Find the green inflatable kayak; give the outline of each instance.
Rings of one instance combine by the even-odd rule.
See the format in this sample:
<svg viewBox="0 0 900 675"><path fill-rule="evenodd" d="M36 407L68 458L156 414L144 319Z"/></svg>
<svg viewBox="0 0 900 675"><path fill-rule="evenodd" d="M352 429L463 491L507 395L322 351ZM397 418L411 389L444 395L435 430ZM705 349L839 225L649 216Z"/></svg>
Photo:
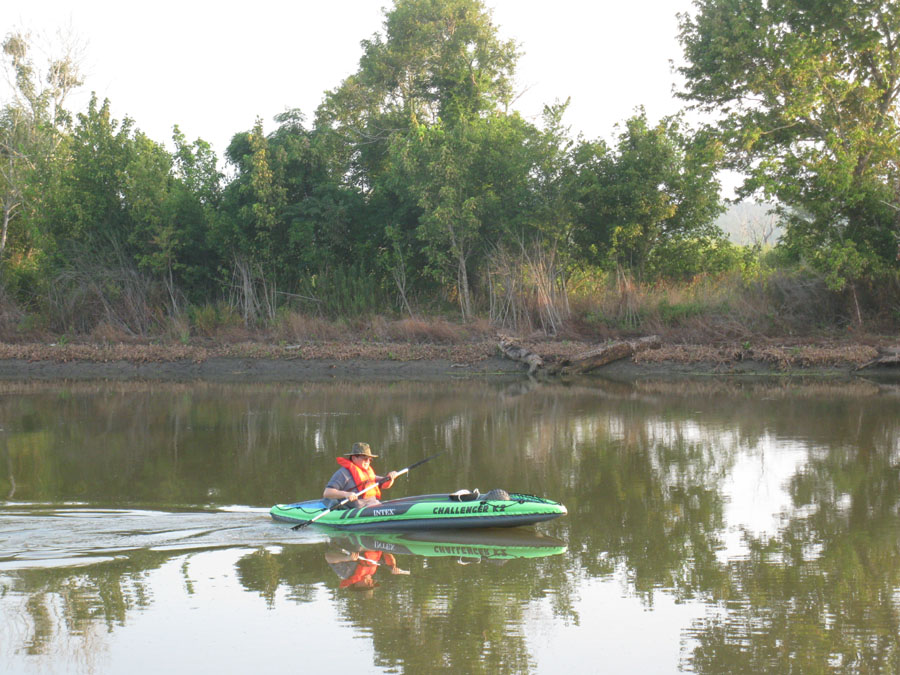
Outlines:
<svg viewBox="0 0 900 675"><path fill-rule="evenodd" d="M336 509L321 515L326 507L321 499L291 504L277 504L270 509L271 517L278 521L299 524L317 518L315 524L341 530L354 530L383 532L394 531L485 528L531 525L567 514L566 507L557 502L530 495L494 490L484 495L476 493L458 494L436 494L412 496L383 502L377 505L361 508Z"/></svg>

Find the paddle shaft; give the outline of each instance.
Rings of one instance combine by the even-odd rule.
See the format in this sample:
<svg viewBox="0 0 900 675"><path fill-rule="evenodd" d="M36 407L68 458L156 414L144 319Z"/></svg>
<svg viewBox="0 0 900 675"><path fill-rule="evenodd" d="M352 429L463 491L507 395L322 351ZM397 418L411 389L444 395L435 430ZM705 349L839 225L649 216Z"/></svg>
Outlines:
<svg viewBox="0 0 900 675"><path fill-rule="evenodd" d="M383 563L369 558L361 553L357 552L358 557L357 561L361 560L367 563L377 566L381 566ZM353 553L347 550L342 548L341 551L347 555L347 556L352 557Z"/></svg>
<svg viewBox="0 0 900 675"><path fill-rule="evenodd" d="M352 498L347 497L336 504L326 509L310 520L297 524L290 529L294 530L301 529L313 523L331 511L348 503ZM394 479L398 478L402 475L407 473L412 469L436 457L442 453L438 453L429 457L414 463L396 472ZM392 480L392 479L385 477L373 485L354 493L354 497L359 497L374 488Z"/></svg>
<svg viewBox="0 0 900 675"><path fill-rule="evenodd" d="M385 563L374 560L364 555L365 552L357 552L357 562L361 561L379 567L383 566ZM403 570L396 566L396 563L394 566L388 565L392 574L404 575L408 575L411 573L407 570ZM353 553L343 548L340 550L352 559Z"/></svg>

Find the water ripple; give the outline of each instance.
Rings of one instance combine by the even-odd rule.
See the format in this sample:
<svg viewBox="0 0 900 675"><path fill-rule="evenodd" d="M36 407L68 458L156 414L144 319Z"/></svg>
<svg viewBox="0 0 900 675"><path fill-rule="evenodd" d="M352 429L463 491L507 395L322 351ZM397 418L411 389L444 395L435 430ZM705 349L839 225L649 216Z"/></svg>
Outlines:
<svg viewBox="0 0 900 675"><path fill-rule="evenodd" d="M198 511L170 511L129 508L91 508L84 505L17 503L0 506L0 571L35 567L80 566L106 561L126 552L139 549L158 550L202 550L236 547L255 547L291 543L316 543L326 540L324 536L312 531L296 532L271 520L266 509L237 505Z"/></svg>

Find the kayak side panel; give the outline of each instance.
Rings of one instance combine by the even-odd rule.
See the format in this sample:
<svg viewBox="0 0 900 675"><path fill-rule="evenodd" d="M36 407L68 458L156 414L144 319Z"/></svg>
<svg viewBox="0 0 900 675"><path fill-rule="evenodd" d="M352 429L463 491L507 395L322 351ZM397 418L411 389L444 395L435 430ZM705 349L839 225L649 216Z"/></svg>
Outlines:
<svg viewBox="0 0 900 675"><path fill-rule="evenodd" d="M361 509L336 510L325 514L314 523L333 529L348 531L368 531L391 532L526 526L549 520L566 514L565 507L554 502L523 505L517 502L483 502L473 505L464 505L432 501L399 500ZM298 523L306 522L319 515L323 509L320 500L295 504L273 506L270 512L273 519L283 522Z"/></svg>
<svg viewBox="0 0 900 675"><path fill-rule="evenodd" d="M373 522L369 521L343 523L328 522L321 519L312 524L321 525L330 529L346 531L395 532L432 530L458 530L462 529L527 526L557 518L560 514L523 514L516 516L487 516L475 518L423 519L411 519ZM298 524L308 520L293 518L272 514L272 518L277 521Z"/></svg>
<svg viewBox="0 0 900 675"><path fill-rule="evenodd" d="M523 514L516 516L484 516L475 518L419 519L409 519L390 521L373 522L329 523L322 523L330 528L349 531L396 532L430 530L454 530L476 528L507 527L526 526L531 525L558 517L561 514Z"/></svg>

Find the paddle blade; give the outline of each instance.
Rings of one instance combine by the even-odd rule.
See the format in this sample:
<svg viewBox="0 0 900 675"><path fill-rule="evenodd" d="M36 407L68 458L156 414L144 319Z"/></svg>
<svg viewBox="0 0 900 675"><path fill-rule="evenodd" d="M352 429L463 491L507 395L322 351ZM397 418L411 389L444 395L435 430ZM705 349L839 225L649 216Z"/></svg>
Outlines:
<svg viewBox="0 0 900 675"><path fill-rule="evenodd" d="M298 530L303 528L309 525L314 521L310 520L309 521L305 521L291 527L292 530Z"/></svg>

